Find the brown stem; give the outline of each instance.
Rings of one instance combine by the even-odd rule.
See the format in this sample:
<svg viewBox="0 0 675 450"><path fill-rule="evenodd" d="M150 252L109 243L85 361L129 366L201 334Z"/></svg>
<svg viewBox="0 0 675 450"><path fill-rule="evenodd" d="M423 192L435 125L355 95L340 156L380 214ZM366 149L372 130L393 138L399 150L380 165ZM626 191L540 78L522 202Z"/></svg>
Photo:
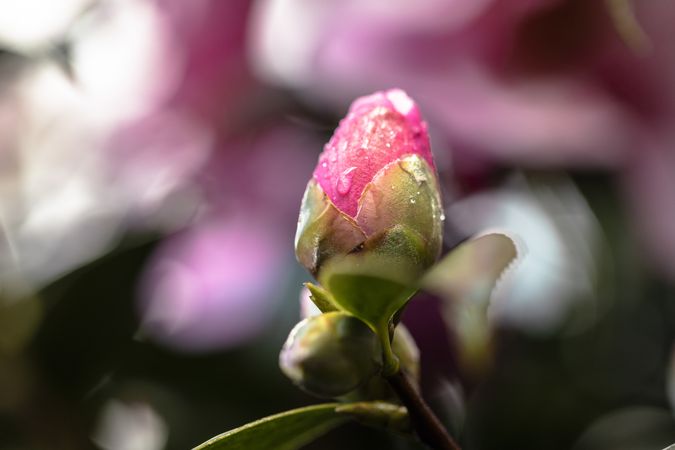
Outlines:
<svg viewBox="0 0 675 450"><path fill-rule="evenodd" d="M407 374L402 369L392 375L385 377L408 410L409 416L416 431L422 441L433 449L442 450L462 450L459 446L449 434L424 400Z"/></svg>

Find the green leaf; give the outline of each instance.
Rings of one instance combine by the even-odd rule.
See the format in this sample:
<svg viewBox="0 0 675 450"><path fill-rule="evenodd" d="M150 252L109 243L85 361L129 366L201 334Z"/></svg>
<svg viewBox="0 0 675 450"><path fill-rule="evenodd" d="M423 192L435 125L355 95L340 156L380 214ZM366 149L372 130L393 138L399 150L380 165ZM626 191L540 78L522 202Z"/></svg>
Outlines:
<svg viewBox="0 0 675 450"><path fill-rule="evenodd" d="M293 450L299 448L346 421L348 417L336 411L340 403L327 403L295 409L263 418L217 436L198 446L193 450Z"/></svg>
<svg viewBox="0 0 675 450"><path fill-rule="evenodd" d="M332 295L337 305L342 309L352 314L367 324L377 333L383 348L384 367L383 372L386 374L395 372L398 368L398 361L392 352L389 331L389 324L394 314L401 309L415 292L416 288L403 282L398 282L395 276L380 276L368 274L371 268L376 272L397 266L395 261L382 255L372 254L365 255L348 255L342 259L331 261L330 267L323 270L321 280L322 284ZM393 268L394 274L399 269Z"/></svg>
<svg viewBox="0 0 675 450"><path fill-rule="evenodd" d="M492 331L487 319L487 311L491 295L498 281L518 256L518 252L513 240L504 234L498 233L490 233L465 241L448 254L422 278L421 288L445 299L444 318L448 327L455 335L459 342L460 355L466 368L471 371L480 371L486 362L489 355Z"/></svg>
<svg viewBox="0 0 675 450"><path fill-rule="evenodd" d="M358 402L341 405L335 409L340 413L349 414L356 420L366 425L387 429L403 433L410 433L413 431L408 414L407 409L403 406L381 401L374 401L370 402Z"/></svg>
<svg viewBox="0 0 675 450"><path fill-rule="evenodd" d="M383 323L388 324L394 314L400 310L415 291L420 274L420 268L416 263L420 258L419 252L421 239L417 233L406 226L398 225L368 239L360 251L336 257L326 263L319 275L319 280L323 288L330 293L330 299L335 306L354 315L368 324L374 329Z"/></svg>
<svg viewBox="0 0 675 450"><path fill-rule="evenodd" d="M395 312L403 306L414 290L392 280L365 275L344 273L336 273L328 279L328 288L332 293L337 302L342 308L351 313L374 328L380 323L389 321Z"/></svg>
<svg viewBox="0 0 675 450"><path fill-rule="evenodd" d="M352 419L369 426L379 427L405 433L412 432L406 408L379 400L374 402L328 403L300 408L263 418L217 436L192 449L195 450L295 450L348 420Z"/></svg>
<svg viewBox="0 0 675 450"><path fill-rule="evenodd" d="M321 312L325 313L338 310L338 308L335 304L335 302L330 293L321 287L309 282L305 283L305 285L310 293L310 298L312 301Z"/></svg>

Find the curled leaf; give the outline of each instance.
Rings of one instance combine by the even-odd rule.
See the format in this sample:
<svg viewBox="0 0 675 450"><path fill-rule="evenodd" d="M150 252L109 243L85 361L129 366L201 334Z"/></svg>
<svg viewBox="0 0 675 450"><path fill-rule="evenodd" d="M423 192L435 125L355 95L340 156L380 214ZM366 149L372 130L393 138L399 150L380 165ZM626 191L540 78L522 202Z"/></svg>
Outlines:
<svg viewBox="0 0 675 450"><path fill-rule="evenodd" d="M458 246L447 255L422 278L421 288L442 298L445 302L444 319L458 340L460 356L466 368L470 371L478 371L486 364L489 353L491 337L491 328L486 316L491 295L499 279L517 257L518 253L515 243L508 235L495 232L469 239Z"/></svg>

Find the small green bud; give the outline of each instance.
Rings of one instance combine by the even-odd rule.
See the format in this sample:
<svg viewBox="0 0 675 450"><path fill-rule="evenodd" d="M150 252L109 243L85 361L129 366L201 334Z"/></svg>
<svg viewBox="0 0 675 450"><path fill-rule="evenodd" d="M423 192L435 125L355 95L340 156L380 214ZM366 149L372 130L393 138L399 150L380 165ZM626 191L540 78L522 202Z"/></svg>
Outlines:
<svg viewBox="0 0 675 450"><path fill-rule="evenodd" d="M355 389L382 369L382 351L378 338L368 326L356 317L340 312L331 312L305 319L294 327L280 353L279 362L282 371L297 385L304 390L319 397L333 398L343 395Z"/></svg>

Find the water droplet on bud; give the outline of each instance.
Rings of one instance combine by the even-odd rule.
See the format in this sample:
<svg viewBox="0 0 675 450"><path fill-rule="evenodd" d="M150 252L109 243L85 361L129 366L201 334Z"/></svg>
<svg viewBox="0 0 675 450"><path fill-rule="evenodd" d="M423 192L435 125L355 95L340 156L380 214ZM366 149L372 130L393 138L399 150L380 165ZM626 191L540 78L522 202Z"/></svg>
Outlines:
<svg viewBox="0 0 675 450"><path fill-rule="evenodd" d="M339 176L337 183L337 190L339 194L344 195L348 193L351 188L354 169L355 171L357 167L350 167L342 172Z"/></svg>

